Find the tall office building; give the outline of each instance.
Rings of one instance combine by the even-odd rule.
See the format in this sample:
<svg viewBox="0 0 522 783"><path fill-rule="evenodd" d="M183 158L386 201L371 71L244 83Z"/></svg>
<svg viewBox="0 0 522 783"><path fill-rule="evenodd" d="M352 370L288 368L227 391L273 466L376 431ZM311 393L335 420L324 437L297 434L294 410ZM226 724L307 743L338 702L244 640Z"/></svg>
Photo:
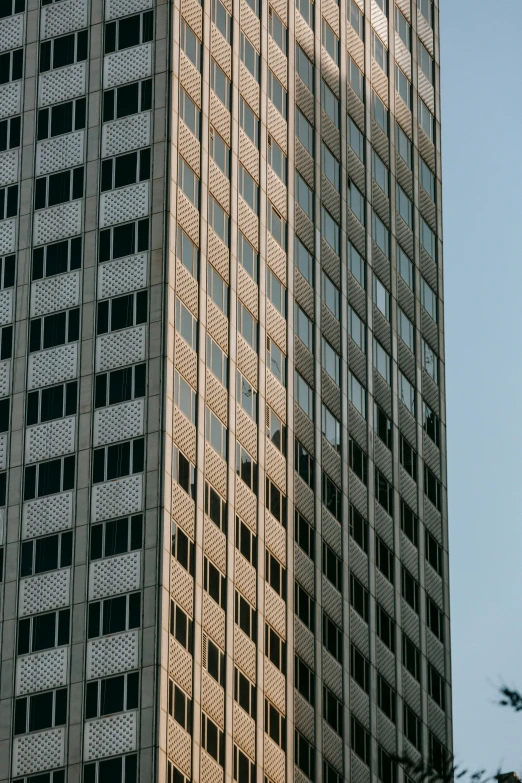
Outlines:
<svg viewBox="0 0 522 783"><path fill-rule="evenodd" d="M267 783L406 782L404 770L392 757L430 758L439 770L452 743L447 545L438 4L425 0L252 0L0 0L0 491L2 552L0 710L0 780L21 783Z"/></svg>

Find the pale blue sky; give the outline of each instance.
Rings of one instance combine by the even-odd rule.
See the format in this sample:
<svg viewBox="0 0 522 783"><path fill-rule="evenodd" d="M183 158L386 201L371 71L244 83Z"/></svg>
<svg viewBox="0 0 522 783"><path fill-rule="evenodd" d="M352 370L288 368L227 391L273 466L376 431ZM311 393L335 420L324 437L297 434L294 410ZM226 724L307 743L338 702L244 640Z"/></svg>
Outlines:
<svg viewBox="0 0 522 783"><path fill-rule="evenodd" d="M495 705L495 686L502 679L522 689L522 479L521 439L517 410L522 403L522 253L520 240L522 224L522 0L440 0L441 8L445 284L451 591L455 753L458 760L471 767L522 771L522 716Z"/></svg>

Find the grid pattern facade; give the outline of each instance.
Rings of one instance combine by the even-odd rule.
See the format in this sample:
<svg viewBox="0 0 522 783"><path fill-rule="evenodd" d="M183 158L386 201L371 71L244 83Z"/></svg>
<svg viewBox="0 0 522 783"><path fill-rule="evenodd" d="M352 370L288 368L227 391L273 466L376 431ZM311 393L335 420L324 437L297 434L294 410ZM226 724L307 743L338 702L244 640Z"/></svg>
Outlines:
<svg viewBox="0 0 522 783"><path fill-rule="evenodd" d="M0 532L1 563L0 780L28 783L135 783L139 780L258 783L308 780L401 783L407 778L392 758L427 759L439 770L452 747L446 480L438 6L429 0L273 0L172 0L4 0L0 17Z"/></svg>

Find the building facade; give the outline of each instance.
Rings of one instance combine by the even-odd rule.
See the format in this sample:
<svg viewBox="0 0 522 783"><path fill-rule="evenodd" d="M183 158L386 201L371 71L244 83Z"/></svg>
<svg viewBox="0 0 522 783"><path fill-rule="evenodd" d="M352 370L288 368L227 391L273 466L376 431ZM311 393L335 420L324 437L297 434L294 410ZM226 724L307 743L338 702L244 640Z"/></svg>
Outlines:
<svg viewBox="0 0 522 783"><path fill-rule="evenodd" d="M430 759L438 770L452 747L446 475L438 5L430 0L202 0L1 0L0 15L0 598L0 780L21 783L185 783L317 781L404 783L405 771L393 758Z"/></svg>

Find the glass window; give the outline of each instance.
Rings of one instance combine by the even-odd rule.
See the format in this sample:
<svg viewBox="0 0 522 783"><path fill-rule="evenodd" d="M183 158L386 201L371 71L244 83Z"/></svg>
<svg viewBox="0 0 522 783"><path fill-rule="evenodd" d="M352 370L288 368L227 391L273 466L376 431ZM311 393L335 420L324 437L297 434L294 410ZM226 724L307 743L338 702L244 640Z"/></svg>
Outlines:
<svg viewBox="0 0 522 783"><path fill-rule="evenodd" d="M366 352L366 325L353 309L350 305L348 308L348 328L349 334L355 343L360 349L361 351Z"/></svg>
<svg viewBox="0 0 522 783"><path fill-rule="evenodd" d="M257 352L257 337L258 331L257 326L258 326L257 322L244 305L238 299L238 331L253 349Z"/></svg>
<svg viewBox="0 0 522 783"><path fill-rule="evenodd" d="M211 58L210 84L211 88L227 109L230 109L231 89L231 83L225 74L217 64L215 60Z"/></svg>
<svg viewBox="0 0 522 783"><path fill-rule="evenodd" d="M322 108L337 128L341 127L340 125L339 102L334 94L326 84L324 80L321 80L321 102Z"/></svg>
<svg viewBox="0 0 522 783"><path fill-rule="evenodd" d="M433 0L418 0L418 7L424 17L432 29L433 27Z"/></svg>
<svg viewBox="0 0 522 783"><path fill-rule="evenodd" d="M409 51L411 51L411 27L405 17L401 12L397 6L395 6L395 27L396 31L404 44Z"/></svg>
<svg viewBox="0 0 522 783"><path fill-rule="evenodd" d="M396 89L399 95L402 99L408 108L411 109L411 94L412 96L411 84L409 80L401 69L396 65L395 76L396 74Z"/></svg>
<svg viewBox="0 0 522 783"><path fill-rule="evenodd" d="M391 382L391 362L390 357L388 354L378 341L374 337L373 344L374 355L373 358L375 368L389 385Z"/></svg>
<svg viewBox="0 0 522 783"><path fill-rule="evenodd" d="M310 351L313 352L313 323L307 316L303 310L295 303L295 332L297 336Z"/></svg>
<svg viewBox="0 0 522 783"><path fill-rule="evenodd" d="M276 242L286 251L286 222L279 214L270 202L267 203L267 226L268 230Z"/></svg>
<svg viewBox="0 0 522 783"><path fill-rule="evenodd" d="M296 201L308 217L313 221L314 219L314 192L310 189L305 181L296 170L295 175L295 197Z"/></svg>
<svg viewBox="0 0 522 783"><path fill-rule="evenodd" d="M322 366L338 386L340 385L341 365L341 358L323 336L322 341Z"/></svg>
<svg viewBox="0 0 522 783"><path fill-rule="evenodd" d="M286 185L287 179L287 157L279 146L269 134L268 139L268 146L267 153L268 163L282 182Z"/></svg>
<svg viewBox="0 0 522 783"><path fill-rule="evenodd" d="M192 241L182 229L178 227L177 234L177 256L191 275L197 279L198 275L198 257L199 251Z"/></svg>
<svg viewBox="0 0 522 783"><path fill-rule="evenodd" d="M252 44L242 31L240 33L240 59L256 81L259 82L260 76L260 56Z"/></svg>
<svg viewBox="0 0 522 783"><path fill-rule="evenodd" d="M201 70L201 43L195 34L187 24L183 18L181 18L180 41L181 48L199 72Z"/></svg>
<svg viewBox="0 0 522 783"><path fill-rule="evenodd" d="M297 371L295 373L295 400L304 412L313 420L313 392L311 388Z"/></svg>
<svg viewBox="0 0 522 783"><path fill-rule="evenodd" d="M340 423L330 410L322 403L322 433L330 444L338 451L340 452L341 448L341 428Z"/></svg>
<svg viewBox="0 0 522 783"><path fill-rule="evenodd" d="M249 416L255 421L257 421L257 393L253 386L249 382L238 370L237 373L237 401Z"/></svg>
<svg viewBox="0 0 522 783"><path fill-rule="evenodd" d="M268 71L268 96L275 107L285 120L287 116L287 92L269 68Z"/></svg>
<svg viewBox="0 0 522 783"><path fill-rule="evenodd" d="M405 376L399 371L399 398L411 414L415 417L415 389Z"/></svg>
<svg viewBox="0 0 522 783"><path fill-rule="evenodd" d="M240 95L240 126L242 129L255 145L259 149L259 120Z"/></svg>
<svg viewBox="0 0 522 783"><path fill-rule="evenodd" d="M399 214L410 229L413 229L413 207L412 203L402 188L397 183L396 188L396 208Z"/></svg>
<svg viewBox="0 0 522 783"><path fill-rule="evenodd" d="M355 0L348 0L347 9L348 20L360 39L364 41L364 16Z"/></svg>
<svg viewBox="0 0 522 783"><path fill-rule="evenodd" d="M420 218L420 241L422 246L433 260L436 260L436 236L421 216Z"/></svg>
<svg viewBox="0 0 522 783"><path fill-rule="evenodd" d="M351 118L352 117L348 116L347 126L348 136L348 143L359 159L364 163L365 158L364 153L365 144L364 143L364 137L358 127Z"/></svg>
<svg viewBox="0 0 522 783"><path fill-rule="evenodd" d="M269 33L277 45L286 56L287 52L287 42L288 32L286 27L278 15L270 5L269 7Z"/></svg>
<svg viewBox="0 0 522 783"><path fill-rule="evenodd" d="M352 274L360 285L365 289L366 283L366 278L365 261L352 244L348 241L348 256L349 268Z"/></svg>
<svg viewBox="0 0 522 783"><path fill-rule="evenodd" d="M295 239L295 248L294 252L295 256L295 262L299 270L305 279L313 286L314 275L313 273L314 261L313 257L302 243L296 236Z"/></svg>
<svg viewBox="0 0 522 783"><path fill-rule="evenodd" d="M426 192L432 201L435 201L435 177L428 166L421 157L419 159L419 171L420 183L425 192Z"/></svg>
<svg viewBox="0 0 522 783"><path fill-rule="evenodd" d="M227 386L228 364L228 358L226 355L212 338L207 334L207 365L212 372L224 386Z"/></svg>
<svg viewBox="0 0 522 783"><path fill-rule="evenodd" d="M425 340L422 340L422 366L434 381L434 382L438 384L438 357Z"/></svg>
<svg viewBox="0 0 522 783"><path fill-rule="evenodd" d="M340 317L340 294L339 290L330 279L323 271L321 277L321 294L322 300L338 320Z"/></svg>
<svg viewBox="0 0 522 783"><path fill-rule="evenodd" d="M231 45L232 37L232 27L231 22L232 20L230 15L223 4L218 0L212 0L211 10L212 16L212 20L227 42Z"/></svg>
<svg viewBox="0 0 522 783"><path fill-rule="evenodd" d="M431 84L434 84L434 63L433 59L420 40L418 42L418 60L420 69Z"/></svg>
<svg viewBox="0 0 522 783"><path fill-rule="evenodd" d="M389 194L389 170L388 168L374 150L372 150L372 175L374 180L387 197Z"/></svg>
<svg viewBox="0 0 522 783"><path fill-rule="evenodd" d="M363 74L352 58L348 55L347 73L349 82L352 88L360 100L364 102L364 78ZM353 0L351 0L353 6Z"/></svg>
<svg viewBox="0 0 522 783"><path fill-rule="evenodd" d="M216 131L211 126L209 133L209 147L210 155L228 179L230 176L230 149Z"/></svg>
<svg viewBox="0 0 522 783"><path fill-rule="evenodd" d="M340 232L339 227L336 222L326 209L322 206L321 213L321 233L324 238L333 249L337 255L339 255L340 235L339 237Z"/></svg>
<svg viewBox="0 0 522 783"><path fill-rule="evenodd" d="M426 311L435 322L437 322L437 296L433 290L425 280L421 277L421 302Z"/></svg>
<svg viewBox="0 0 522 783"><path fill-rule="evenodd" d="M314 94L314 66L300 46L296 42L295 68L297 73L307 88Z"/></svg>
<svg viewBox="0 0 522 783"><path fill-rule="evenodd" d="M415 352L415 331L413 325L401 308L398 308L398 332L399 336L408 348L413 352Z"/></svg>
<svg viewBox="0 0 522 783"><path fill-rule="evenodd" d="M238 179L238 189L240 194L244 200L252 210L253 212L258 213L258 209L259 189L256 183L241 163L239 164Z"/></svg>
<svg viewBox="0 0 522 783"><path fill-rule="evenodd" d="M238 258L239 262L250 276L257 284L258 276L258 254L250 244L241 232L238 232Z"/></svg>
<svg viewBox="0 0 522 783"><path fill-rule="evenodd" d="M389 259L389 233L386 227L378 217L374 211L372 214L372 233L375 243Z"/></svg>
<svg viewBox="0 0 522 783"><path fill-rule="evenodd" d="M208 221L210 226L228 247L229 243L229 216L224 211L216 200L209 193L209 199L208 203L209 211Z"/></svg>
<svg viewBox="0 0 522 783"><path fill-rule="evenodd" d="M314 131L312 126L298 108L296 108L296 116L295 120L296 126L296 136L308 152L313 156L314 154Z"/></svg>
<svg viewBox="0 0 522 783"><path fill-rule="evenodd" d="M322 142L322 171L328 178L338 192L340 189L340 165L338 161L326 145Z"/></svg>
<svg viewBox="0 0 522 783"><path fill-rule="evenodd" d="M372 56L378 65L387 76L388 73L388 50L377 34L372 29Z"/></svg>
<svg viewBox="0 0 522 783"><path fill-rule="evenodd" d="M412 291L414 288L414 267L412 262L399 245L397 245L397 265L400 276Z"/></svg>
<svg viewBox="0 0 522 783"><path fill-rule="evenodd" d="M286 319L286 288L273 273L268 267L266 281L268 298L274 306L281 314Z"/></svg>
<svg viewBox="0 0 522 783"><path fill-rule="evenodd" d="M322 23L322 44L336 65L339 66L340 50L340 43L338 38L332 29L327 23L323 16Z"/></svg>
<svg viewBox="0 0 522 783"><path fill-rule="evenodd" d="M314 27L314 18L315 6L313 0L297 0L296 5L297 9L308 25L313 31Z"/></svg>
<svg viewBox="0 0 522 783"><path fill-rule="evenodd" d="M269 369L277 380L284 386L286 386L286 357L285 355L271 338L267 338L267 344L266 361L267 369Z"/></svg>
<svg viewBox="0 0 522 783"><path fill-rule="evenodd" d="M376 275L374 273L373 280L373 300L375 305L386 319L390 320L390 295L388 291Z"/></svg>
<svg viewBox="0 0 522 783"><path fill-rule="evenodd" d="M191 99L184 89L180 87L180 104L179 111L180 117L199 141L200 138L200 120L201 114L195 103Z"/></svg>
<svg viewBox="0 0 522 783"><path fill-rule="evenodd" d="M222 312L228 317L228 286L210 263L208 265L207 293Z"/></svg>
<svg viewBox="0 0 522 783"><path fill-rule="evenodd" d="M367 399L366 390L353 373L349 371L348 376L348 396L349 400L363 417L366 418L366 407Z"/></svg>
<svg viewBox="0 0 522 783"><path fill-rule="evenodd" d="M412 167L412 147L411 142L406 134L398 124L396 124L396 139L397 151L410 170Z"/></svg>
<svg viewBox="0 0 522 783"><path fill-rule="evenodd" d="M423 102L419 96L418 103L418 120L421 127L429 139L433 142L435 139L435 130L434 117L424 102Z"/></svg>
<svg viewBox="0 0 522 783"><path fill-rule="evenodd" d="M372 103L371 108L373 117L383 132L388 136L388 111L381 100L376 93L372 89Z"/></svg>

